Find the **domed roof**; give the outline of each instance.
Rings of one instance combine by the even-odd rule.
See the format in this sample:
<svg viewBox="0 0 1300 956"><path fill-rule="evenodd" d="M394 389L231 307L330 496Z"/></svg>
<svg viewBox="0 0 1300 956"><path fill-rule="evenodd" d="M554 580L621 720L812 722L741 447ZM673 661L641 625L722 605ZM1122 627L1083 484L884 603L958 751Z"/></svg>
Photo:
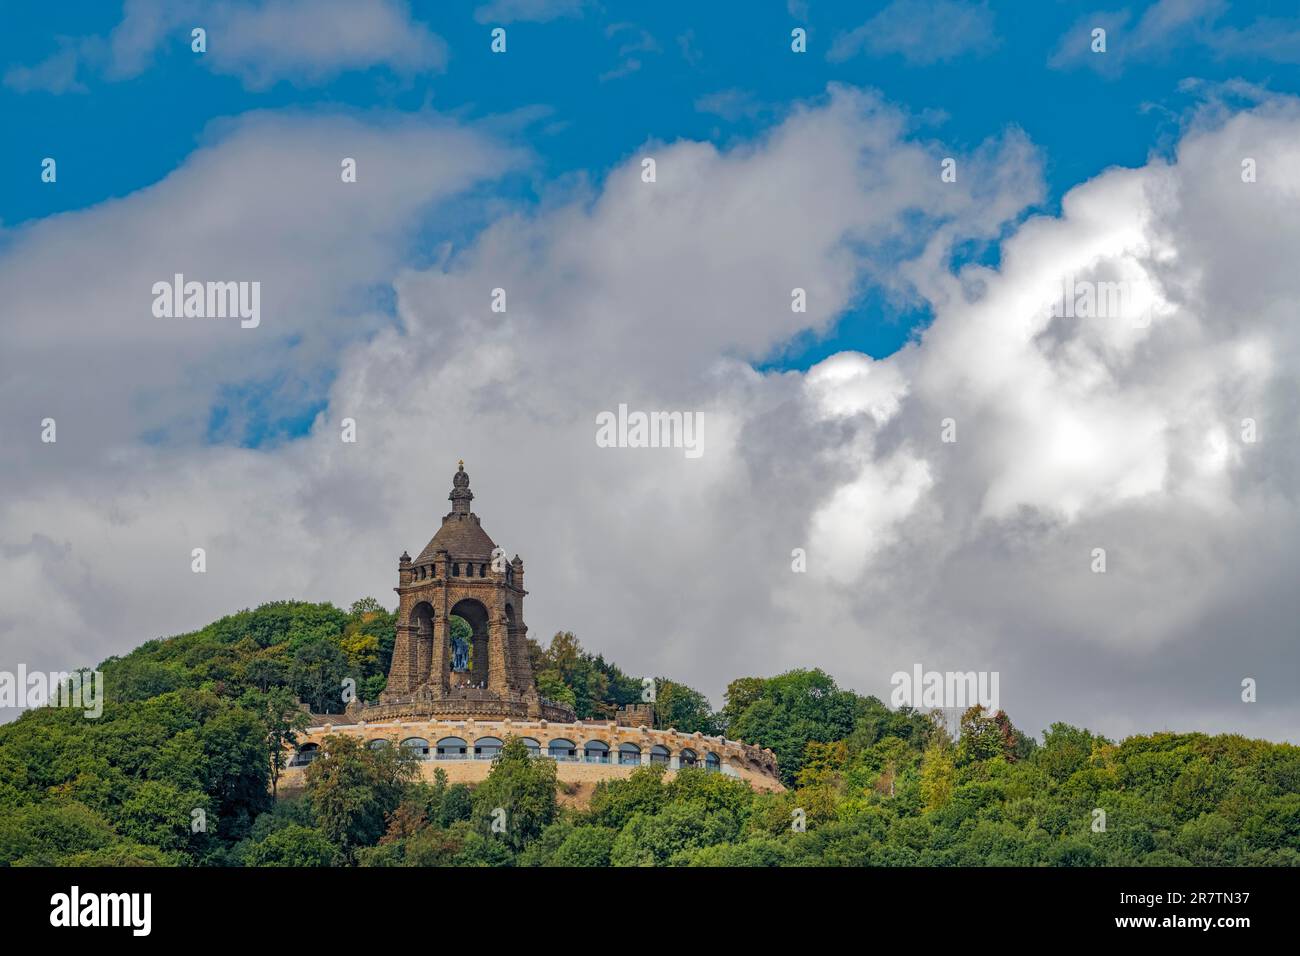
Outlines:
<svg viewBox="0 0 1300 956"><path fill-rule="evenodd" d="M452 513L444 516L442 526L415 560L416 566L431 562L439 550L446 550L452 558L470 558L488 560L497 546L481 527L477 516L469 513Z"/></svg>
<svg viewBox="0 0 1300 956"><path fill-rule="evenodd" d="M452 502L452 512L444 516L442 526L415 560L416 565L425 564L433 560L439 550L446 550L451 557L488 560L497 546L481 527L478 517L468 510L474 494L469 489L469 477L461 460L457 473L453 477L453 489L448 497Z"/></svg>

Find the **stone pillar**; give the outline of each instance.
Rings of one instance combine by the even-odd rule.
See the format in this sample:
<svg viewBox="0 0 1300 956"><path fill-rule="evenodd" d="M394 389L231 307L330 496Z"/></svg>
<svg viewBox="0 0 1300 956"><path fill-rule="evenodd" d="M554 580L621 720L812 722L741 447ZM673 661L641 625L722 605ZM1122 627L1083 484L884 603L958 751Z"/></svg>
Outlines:
<svg viewBox="0 0 1300 956"><path fill-rule="evenodd" d="M380 699L390 699L409 694L413 687L413 679L416 666L413 627L408 624L397 624L393 656L387 686Z"/></svg>
<svg viewBox="0 0 1300 956"><path fill-rule="evenodd" d="M669 769L674 770L680 769L680 753L674 753L670 755L669 762Z"/></svg>
<svg viewBox="0 0 1300 956"><path fill-rule="evenodd" d="M446 694L449 688L450 663L448 650L449 644L449 623L447 615L439 611L434 619L430 663L430 671L428 680L437 695Z"/></svg>
<svg viewBox="0 0 1300 956"><path fill-rule="evenodd" d="M488 665L487 688L498 694L508 694L510 689L508 671L509 658L508 647L508 631L505 616L501 614L493 617L489 622L487 647L488 653Z"/></svg>
<svg viewBox="0 0 1300 956"><path fill-rule="evenodd" d="M417 687L430 681L430 665L433 639L431 621L428 626L421 627L418 623L415 628L415 664L412 685Z"/></svg>
<svg viewBox="0 0 1300 956"><path fill-rule="evenodd" d="M512 686L516 691L527 695L530 691L535 697L536 693L532 675L527 642L527 626L517 620L514 628L509 629L507 639L510 650L509 678Z"/></svg>
<svg viewBox="0 0 1300 956"><path fill-rule="evenodd" d="M647 766L651 763L650 756L650 749L647 747L643 747L640 755L641 759L641 763L643 766Z"/></svg>

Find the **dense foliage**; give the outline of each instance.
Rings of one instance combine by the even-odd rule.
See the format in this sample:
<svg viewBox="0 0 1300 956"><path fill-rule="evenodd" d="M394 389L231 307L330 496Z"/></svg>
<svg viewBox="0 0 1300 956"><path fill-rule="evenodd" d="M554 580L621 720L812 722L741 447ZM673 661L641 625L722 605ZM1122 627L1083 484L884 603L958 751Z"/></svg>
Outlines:
<svg viewBox="0 0 1300 956"><path fill-rule="evenodd" d="M394 617L367 598L346 612L328 605L281 602L230 616L192 634L152 642L102 665L108 689L102 718L87 719L77 710L41 708L0 729L0 863L11 865L480 866L728 865L1300 865L1300 748L1234 736L1160 733L1113 742L1082 729L1054 724L1039 743L1017 731L1003 714L991 719L975 707L951 732L941 721L842 689L818 669L733 681L718 713L693 689L661 678L656 684L656 724L736 737L774 749L788 792L762 795L724 774L684 769L669 781L660 766L639 768L629 779L600 783L586 808L566 805L553 761L531 758L519 741L507 741L487 780L476 788L423 779L409 754L334 736L307 771L305 791L287 800L273 797L284 749L304 724L296 697L323 713L342 709L348 687L365 700L381 691L393 644ZM563 634L531 652L544 694L569 701L584 716L610 716L619 705L643 701L644 685Z"/></svg>

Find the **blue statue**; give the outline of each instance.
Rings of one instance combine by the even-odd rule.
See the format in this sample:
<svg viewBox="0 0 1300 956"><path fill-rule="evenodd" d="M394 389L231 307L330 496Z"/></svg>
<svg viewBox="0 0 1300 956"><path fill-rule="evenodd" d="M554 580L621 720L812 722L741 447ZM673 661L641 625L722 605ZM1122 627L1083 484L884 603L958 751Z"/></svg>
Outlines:
<svg viewBox="0 0 1300 956"><path fill-rule="evenodd" d="M468 671L469 645L468 641L460 637L452 637L451 642L452 655L451 670L458 672Z"/></svg>

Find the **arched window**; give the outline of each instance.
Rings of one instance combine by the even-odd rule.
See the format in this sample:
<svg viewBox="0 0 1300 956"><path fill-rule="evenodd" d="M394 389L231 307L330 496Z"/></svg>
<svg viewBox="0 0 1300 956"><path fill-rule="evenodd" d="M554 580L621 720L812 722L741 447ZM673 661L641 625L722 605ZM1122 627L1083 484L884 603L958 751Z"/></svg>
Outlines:
<svg viewBox="0 0 1300 956"><path fill-rule="evenodd" d="M415 737L405 739L401 742L401 746L410 751L419 759L428 759L430 751L429 744L426 738Z"/></svg>
<svg viewBox="0 0 1300 956"><path fill-rule="evenodd" d="M481 737L475 741L474 748L474 759L492 759L499 753L503 745L502 740L496 737Z"/></svg>
<svg viewBox="0 0 1300 956"><path fill-rule="evenodd" d="M651 763L668 764L670 760L670 752L666 746L660 745L654 745L650 751L650 759Z"/></svg>
<svg viewBox="0 0 1300 956"><path fill-rule="evenodd" d="M641 753L640 749L637 745L630 743L623 743L619 745L618 762L621 765L641 764Z"/></svg>
<svg viewBox="0 0 1300 956"><path fill-rule="evenodd" d="M605 742L598 740L593 740L586 743L584 750L585 761L589 763L610 763L609 757L610 748Z"/></svg>
<svg viewBox="0 0 1300 956"><path fill-rule="evenodd" d="M386 738L377 738L369 741L366 745L371 749L380 749L391 745L391 741Z"/></svg>
<svg viewBox="0 0 1300 956"><path fill-rule="evenodd" d="M467 755L467 743L464 739L457 737L446 737L437 741L436 754L438 760L455 759L465 759Z"/></svg>
<svg viewBox="0 0 1300 956"><path fill-rule="evenodd" d="M695 752L689 748L685 748L679 752L679 767L695 767L698 759Z"/></svg>
<svg viewBox="0 0 1300 956"><path fill-rule="evenodd" d="M528 749L530 756L535 757L540 757L540 743L536 739L528 737L519 738Z"/></svg>
<svg viewBox="0 0 1300 956"><path fill-rule="evenodd" d="M304 766L309 764L320 755L319 746L315 743L308 743L303 745L299 748L290 762L290 766Z"/></svg>
<svg viewBox="0 0 1300 956"><path fill-rule="evenodd" d="M453 576L460 576L460 567L459 563L453 563L452 568L452 572Z"/></svg>
<svg viewBox="0 0 1300 956"><path fill-rule="evenodd" d="M716 771L720 770L721 762L719 757L714 752L707 752L705 758L705 770Z"/></svg>
<svg viewBox="0 0 1300 956"><path fill-rule="evenodd" d="M548 746L548 756L557 760L567 761L576 759L576 747L573 741L563 738L551 740Z"/></svg>

